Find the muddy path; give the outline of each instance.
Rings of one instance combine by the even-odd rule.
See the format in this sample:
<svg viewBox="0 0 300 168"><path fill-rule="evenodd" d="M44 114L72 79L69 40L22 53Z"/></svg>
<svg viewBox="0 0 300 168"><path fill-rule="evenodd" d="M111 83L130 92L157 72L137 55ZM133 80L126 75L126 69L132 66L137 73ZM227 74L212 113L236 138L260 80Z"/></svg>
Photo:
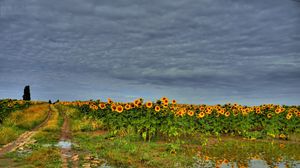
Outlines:
<svg viewBox="0 0 300 168"><path fill-rule="evenodd" d="M49 108L46 119L40 124L32 129L31 131L27 131L20 135L16 140L5 145L1 148L0 149L0 157L7 153L15 150L22 147L27 143L28 143L33 135L35 135L38 130L42 127L47 124L47 123L51 117L52 113L50 106L49 107Z"/></svg>
<svg viewBox="0 0 300 168"><path fill-rule="evenodd" d="M64 120L61 130L61 135L59 143L60 149L61 147L61 152L62 168L69 168L67 167L78 168L79 166L79 156L72 151L72 147L71 143L72 135L70 127L70 120L68 116L62 113Z"/></svg>

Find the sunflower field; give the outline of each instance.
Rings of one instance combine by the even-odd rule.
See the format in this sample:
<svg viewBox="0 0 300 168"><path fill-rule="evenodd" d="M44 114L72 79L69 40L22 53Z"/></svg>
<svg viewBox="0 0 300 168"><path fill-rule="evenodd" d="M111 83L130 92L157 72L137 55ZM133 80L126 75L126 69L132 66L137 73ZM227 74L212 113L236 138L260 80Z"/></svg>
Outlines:
<svg viewBox="0 0 300 168"><path fill-rule="evenodd" d="M240 136L251 139L262 138L274 138L287 140L291 134L300 133L300 106L290 106L269 104L265 104L258 106L245 106L237 104L233 104L229 103L224 105L208 105L202 104L198 105L190 104L179 104L174 100L169 100L166 96L154 102L144 102L142 98L137 99L132 102L125 103L119 102L115 102L109 99L105 102L99 101L91 101L60 102L60 104L71 106L78 109L82 117L88 117L94 119L99 119L103 121L104 128L110 131L117 132L123 130L133 130L145 140L150 140L156 136L163 137L169 140L187 136L196 136L200 134L213 135L219 135L224 134L229 135Z"/></svg>

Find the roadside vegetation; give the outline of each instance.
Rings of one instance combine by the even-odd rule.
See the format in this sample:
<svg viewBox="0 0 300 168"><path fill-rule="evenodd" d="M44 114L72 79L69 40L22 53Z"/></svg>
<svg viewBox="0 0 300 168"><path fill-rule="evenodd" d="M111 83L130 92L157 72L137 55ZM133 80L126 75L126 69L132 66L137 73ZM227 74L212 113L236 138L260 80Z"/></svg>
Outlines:
<svg viewBox="0 0 300 168"><path fill-rule="evenodd" d="M0 145L3 145L8 143L14 140L22 133L33 128L43 121L47 116L49 110L48 105L49 104L41 104L37 105L29 105L31 106L22 110L17 110L12 112L5 118L0 126Z"/></svg>
<svg viewBox="0 0 300 168"><path fill-rule="evenodd" d="M42 111L47 113L50 109L51 115L47 123L41 128L37 132L31 139L28 143L18 148L14 151L5 155L3 159L2 166L0 163L0 167L4 166L2 167L14 165L14 167L29 167L27 168L34 167L60 167L61 163L60 148L56 145L60 137L60 128L63 122L62 115L60 115L58 110L52 105L45 104L45 105L39 107L39 112L40 110L42 116ZM35 119L40 120L36 114ZM7 161L7 164L3 163ZM44 118L44 116L39 117Z"/></svg>

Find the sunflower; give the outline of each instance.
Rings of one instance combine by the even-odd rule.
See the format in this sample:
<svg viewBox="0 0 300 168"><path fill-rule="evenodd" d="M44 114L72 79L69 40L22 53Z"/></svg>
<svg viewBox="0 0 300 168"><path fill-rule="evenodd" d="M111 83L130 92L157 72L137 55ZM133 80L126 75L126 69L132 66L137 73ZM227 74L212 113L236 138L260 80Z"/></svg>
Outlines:
<svg viewBox="0 0 300 168"><path fill-rule="evenodd" d="M158 112L160 111L160 106L155 106L155 111Z"/></svg>
<svg viewBox="0 0 300 168"><path fill-rule="evenodd" d="M176 104L177 103L175 99L173 99L172 102L172 104Z"/></svg>
<svg viewBox="0 0 300 168"><path fill-rule="evenodd" d="M106 105L104 103L100 103L99 106L101 110L102 108L102 110L106 108Z"/></svg>
<svg viewBox="0 0 300 168"><path fill-rule="evenodd" d="M282 134L280 134L279 137L281 139L285 139L286 137L286 135Z"/></svg>
<svg viewBox="0 0 300 168"><path fill-rule="evenodd" d="M281 110L280 108L276 108L275 111L276 114L278 114L282 111Z"/></svg>
<svg viewBox="0 0 300 168"><path fill-rule="evenodd" d="M288 120L291 119L293 114L292 113L288 113L286 116L287 121Z"/></svg>
<svg viewBox="0 0 300 168"><path fill-rule="evenodd" d="M242 113L244 116L248 115L248 113L246 109L242 109Z"/></svg>
<svg viewBox="0 0 300 168"><path fill-rule="evenodd" d="M168 108L168 104L163 104L163 108Z"/></svg>
<svg viewBox="0 0 300 168"><path fill-rule="evenodd" d="M131 108L134 108L135 106L132 102L130 105Z"/></svg>
<svg viewBox="0 0 300 168"><path fill-rule="evenodd" d="M89 107L94 110L98 110L98 106L94 105L90 105Z"/></svg>
<svg viewBox="0 0 300 168"><path fill-rule="evenodd" d="M228 117L230 116L230 112L228 110L226 113L225 111L225 116Z"/></svg>
<svg viewBox="0 0 300 168"><path fill-rule="evenodd" d="M269 118L269 120L272 116L271 112L270 114L269 112L267 115L267 118Z"/></svg>
<svg viewBox="0 0 300 168"><path fill-rule="evenodd" d="M116 111L119 113L122 113L123 111L123 106L119 105L116 107Z"/></svg>
<svg viewBox="0 0 300 168"><path fill-rule="evenodd" d="M189 110L187 114L190 116L194 116L194 111L190 110Z"/></svg>
<svg viewBox="0 0 300 168"><path fill-rule="evenodd" d="M131 109L131 105L130 104L126 104L125 107L126 110L130 110Z"/></svg>
<svg viewBox="0 0 300 168"><path fill-rule="evenodd" d="M213 110L213 108L209 106L209 107L206 108L206 110Z"/></svg>
<svg viewBox="0 0 300 168"><path fill-rule="evenodd" d="M110 104L114 102L109 98L107 98L107 103Z"/></svg>
<svg viewBox="0 0 300 168"><path fill-rule="evenodd" d="M236 109L231 110L233 111L233 115L236 116L238 115L239 111Z"/></svg>
<svg viewBox="0 0 300 168"><path fill-rule="evenodd" d="M168 98L167 97L163 97L160 99L163 103L164 100L168 100Z"/></svg>
<svg viewBox="0 0 300 168"><path fill-rule="evenodd" d="M219 112L220 114L224 115L225 111L225 109L220 109Z"/></svg>
<svg viewBox="0 0 300 168"><path fill-rule="evenodd" d="M146 107L148 108L152 108L152 104L153 105L151 101L147 102L146 103Z"/></svg>
<svg viewBox="0 0 300 168"><path fill-rule="evenodd" d="M134 99L134 104L137 108L138 107L142 104L141 99L137 99L135 101Z"/></svg>
<svg viewBox="0 0 300 168"><path fill-rule="evenodd" d="M257 114L260 114L261 112L261 110L258 106L255 110Z"/></svg>
<svg viewBox="0 0 300 168"><path fill-rule="evenodd" d="M168 103L168 99L166 99L161 102L165 105L168 105L169 101Z"/></svg>
<svg viewBox="0 0 300 168"><path fill-rule="evenodd" d="M116 111L117 106L114 104L113 105L112 103L111 108L112 111Z"/></svg>
<svg viewBox="0 0 300 168"><path fill-rule="evenodd" d="M205 113L208 114L208 115L212 113L212 110L206 110Z"/></svg>
<svg viewBox="0 0 300 168"><path fill-rule="evenodd" d="M180 110L176 112L176 115L181 117L185 115L183 114L185 114L183 110Z"/></svg>
<svg viewBox="0 0 300 168"><path fill-rule="evenodd" d="M205 115L205 113L204 112L200 112L197 117L199 118L203 118Z"/></svg>

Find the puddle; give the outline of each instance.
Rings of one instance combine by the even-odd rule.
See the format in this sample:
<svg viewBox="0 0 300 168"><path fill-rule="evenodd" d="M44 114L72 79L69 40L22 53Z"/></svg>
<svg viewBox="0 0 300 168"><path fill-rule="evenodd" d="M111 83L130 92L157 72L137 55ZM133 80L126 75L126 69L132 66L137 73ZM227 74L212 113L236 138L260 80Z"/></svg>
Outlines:
<svg viewBox="0 0 300 168"><path fill-rule="evenodd" d="M289 143L267 142L247 141L230 140L217 143L211 145L203 146L196 157L195 167L201 167L206 168L210 167L227 168L271 168L275 167L280 168L300 168L300 156L299 154L300 148L299 144Z"/></svg>
<svg viewBox="0 0 300 168"><path fill-rule="evenodd" d="M71 147L72 143L68 141L59 141L59 143L55 146L57 146L64 149L71 149Z"/></svg>
<svg viewBox="0 0 300 168"><path fill-rule="evenodd" d="M54 145L51 144L42 144L42 147L50 147Z"/></svg>
<svg viewBox="0 0 300 168"><path fill-rule="evenodd" d="M232 162L232 163L230 162L226 164L224 163L218 165L213 161L207 161L201 160L203 161L198 160L198 162L192 167L212 168L210 167L227 168L238 168L242 167L253 168L268 168L272 167L281 168L285 168L289 167L294 168L299 168L300 166L300 161L289 161L270 164L263 160L258 160L254 159L256 160L249 160L248 163L240 164L241 163Z"/></svg>

